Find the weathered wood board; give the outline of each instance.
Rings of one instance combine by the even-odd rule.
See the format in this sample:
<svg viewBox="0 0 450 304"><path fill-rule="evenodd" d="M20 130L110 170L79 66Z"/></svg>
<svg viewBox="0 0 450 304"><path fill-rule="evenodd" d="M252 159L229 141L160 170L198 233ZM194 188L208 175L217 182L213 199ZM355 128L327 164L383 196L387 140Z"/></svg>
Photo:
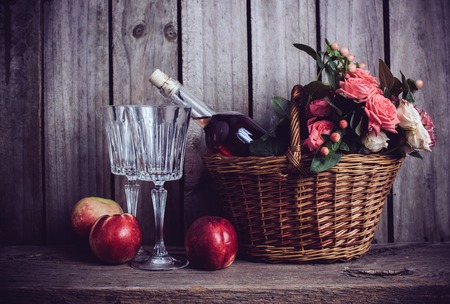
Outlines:
<svg viewBox="0 0 450 304"><path fill-rule="evenodd" d="M110 197L110 176L106 160L107 155L102 135L101 107L109 103L109 81L108 10L107 3L103 1L87 1L83 2L63 1L44 2L43 9L43 98L44 181L45 225L47 242L52 243L66 242L71 236L69 229L70 212L77 201L85 196L97 196Z"/></svg>
<svg viewBox="0 0 450 304"><path fill-rule="evenodd" d="M42 188L43 184L42 175L44 171L42 161L44 154L42 150L43 146L41 109L42 105L42 66L41 39L40 22L41 18L40 1L15 1L14 5L7 1L0 5L0 179L0 199L2 210L0 214L0 243L21 244L19 243L38 244L44 242L45 230L45 220L43 216L44 205Z"/></svg>
<svg viewBox="0 0 450 304"><path fill-rule="evenodd" d="M423 89L417 93L416 104L419 109L425 109L430 114L434 121L437 144L432 153L423 152L423 160L409 158L405 162L395 183L394 190L394 233L396 241L438 241L450 238L450 179L449 156L450 135L448 126L450 115L448 75L450 74L450 62L448 58L450 47L450 23L447 17L450 13L450 2L444 0L427 2L421 1L406 1L390 1L390 30L391 62L392 70L396 76L400 78L400 70L407 77L414 79L422 79L425 84Z"/></svg>
<svg viewBox="0 0 450 304"><path fill-rule="evenodd" d="M293 86L297 84L305 84L315 78L317 73L314 60L294 47L293 43L302 43L316 47L317 35L315 16L316 9L314 1L251 1L251 7L251 59L252 85L250 94L253 105L253 118L269 132L274 126L274 113L270 105L271 98L277 96L289 99Z"/></svg>
<svg viewBox="0 0 450 304"><path fill-rule="evenodd" d="M147 272L134 269L127 265L102 265L89 254L72 247L0 247L0 293L4 303L53 303L57 302L72 303L86 302L91 303L142 303L146 302L159 303L232 303L236 302L257 303L448 303L450 299L450 244L417 244L390 246L375 246L362 258L344 263L295 265L254 263L241 260L237 260L227 269L216 271L200 271L190 267L174 271L164 272Z"/></svg>

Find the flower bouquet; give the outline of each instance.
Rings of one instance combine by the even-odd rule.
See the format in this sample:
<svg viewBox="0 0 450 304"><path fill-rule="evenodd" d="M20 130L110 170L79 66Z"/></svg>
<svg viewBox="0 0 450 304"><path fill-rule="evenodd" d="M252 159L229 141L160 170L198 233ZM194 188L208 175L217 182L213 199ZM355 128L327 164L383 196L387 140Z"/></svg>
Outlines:
<svg viewBox="0 0 450 304"><path fill-rule="evenodd" d="M325 51L317 52L308 46L301 44L294 45L316 60L319 72L315 80L303 86L298 84L293 87L290 100L275 96L270 102L279 120L272 132L251 143L250 149L254 156L244 157L204 156L204 161L217 186L226 214L237 230L240 254L253 260L271 262L292 262L348 260L362 255L370 248L383 207L406 154L420 157L420 151L431 149L435 142L432 120L427 113L416 108L413 93L424 85L422 81L408 79L402 74L400 79L394 77L385 63L380 60L379 78L370 75L363 62L356 63L349 50L327 41ZM320 80L322 76L327 76L327 83Z"/></svg>
<svg viewBox="0 0 450 304"><path fill-rule="evenodd" d="M425 110L420 110L415 106L414 92L423 87L423 81L408 79L401 72L401 80L393 76L387 65L380 58L379 63L379 78L371 75L364 62L355 62L355 58L346 47L339 48L338 42L331 43L326 40L326 51L318 52L305 44L293 44L297 48L304 51L316 60L319 71L316 80L298 89L301 95L298 99L301 115L300 119L302 147L305 152L314 154L310 170L314 173L322 172L338 164L343 154L355 153L362 154L376 153L385 154L401 153L421 158L420 150L430 151L435 144L434 125L431 118ZM278 155L285 152L289 142L269 134L252 144L253 155ZM281 129L286 128L285 120L289 120L288 101L276 96L272 101L272 105L279 119L276 135L284 133ZM327 77L328 84L319 80L324 73Z"/></svg>

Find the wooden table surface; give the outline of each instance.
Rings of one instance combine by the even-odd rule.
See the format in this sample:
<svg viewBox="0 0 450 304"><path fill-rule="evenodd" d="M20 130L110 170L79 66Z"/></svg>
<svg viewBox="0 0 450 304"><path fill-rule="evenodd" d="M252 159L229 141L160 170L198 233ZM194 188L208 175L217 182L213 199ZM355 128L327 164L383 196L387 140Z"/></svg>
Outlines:
<svg viewBox="0 0 450 304"><path fill-rule="evenodd" d="M277 264L255 263L237 259L228 269L217 271L200 271L189 267L180 270L167 272L147 272L134 269L125 264L112 266L100 264L87 250L81 250L73 246L55 247L31 246L18 246L0 247L0 303L201 303L231 303L235 302L260 303L450 303L450 243L426 244L374 245L368 253L360 259L330 264Z"/></svg>

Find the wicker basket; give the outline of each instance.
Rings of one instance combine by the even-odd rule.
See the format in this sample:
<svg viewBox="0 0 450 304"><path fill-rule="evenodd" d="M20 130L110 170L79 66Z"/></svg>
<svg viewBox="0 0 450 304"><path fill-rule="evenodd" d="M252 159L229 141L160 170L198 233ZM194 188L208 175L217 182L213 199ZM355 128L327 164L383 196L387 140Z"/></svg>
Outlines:
<svg viewBox="0 0 450 304"><path fill-rule="evenodd" d="M257 261L276 262L294 262L347 260L361 256L369 249L385 202L404 157L352 154L344 155L338 165L326 171L316 174L308 173L312 156L302 156L300 146L299 108L296 99L300 97L300 86L295 86L292 91L291 106L291 143L286 156L274 157L225 157L216 155L204 157L204 161L217 186L226 211L238 234L240 255Z"/></svg>

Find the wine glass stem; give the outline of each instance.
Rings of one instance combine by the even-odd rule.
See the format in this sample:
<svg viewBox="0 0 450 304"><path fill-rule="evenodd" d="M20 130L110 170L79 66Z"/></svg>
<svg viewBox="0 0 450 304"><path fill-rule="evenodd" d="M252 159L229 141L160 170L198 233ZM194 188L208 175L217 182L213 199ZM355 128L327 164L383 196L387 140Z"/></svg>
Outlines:
<svg viewBox="0 0 450 304"><path fill-rule="evenodd" d="M127 206L127 212L131 213L132 215L136 217L137 215L137 208L140 185L136 182L136 180L131 179L127 179L127 183L125 185L125 191Z"/></svg>
<svg viewBox="0 0 450 304"><path fill-rule="evenodd" d="M163 186L165 181L155 181L155 186L152 190L151 193L154 211L155 223L155 244L153 252L154 256L162 257L168 255L168 252L166 251L163 236L164 226L165 206L166 208L167 190Z"/></svg>

